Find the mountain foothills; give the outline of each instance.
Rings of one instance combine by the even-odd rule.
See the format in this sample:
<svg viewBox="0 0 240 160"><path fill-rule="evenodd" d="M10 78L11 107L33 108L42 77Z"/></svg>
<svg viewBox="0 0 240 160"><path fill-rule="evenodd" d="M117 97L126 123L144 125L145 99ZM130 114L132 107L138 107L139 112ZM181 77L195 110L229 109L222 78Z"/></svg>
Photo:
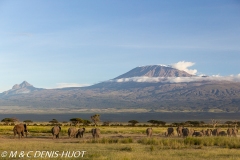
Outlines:
<svg viewBox="0 0 240 160"><path fill-rule="evenodd" d="M55 108L63 108L68 110L85 109L113 109L117 110L130 109L144 109L150 112L216 112L240 112L240 83L238 82L212 80L206 76L200 77L169 67L171 66L155 65L147 66L137 67L113 79L87 87L79 87L56 89L48 89L36 88L25 81L19 85L14 85L13 88L0 94L0 107L3 106L9 108L16 106L23 107L43 109Z"/></svg>

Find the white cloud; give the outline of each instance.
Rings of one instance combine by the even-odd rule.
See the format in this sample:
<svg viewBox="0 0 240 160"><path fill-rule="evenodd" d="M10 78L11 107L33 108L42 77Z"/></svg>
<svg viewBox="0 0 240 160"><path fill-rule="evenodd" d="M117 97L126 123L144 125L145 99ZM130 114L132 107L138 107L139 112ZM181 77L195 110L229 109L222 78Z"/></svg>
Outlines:
<svg viewBox="0 0 240 160"><path fill-rule="evenodd" d="M236 82L240 82L240 74L236 75L225 76L215 75L207 77L202 77L198 76L194 77L138 77L124 78L113 80L109 80L112 82L120 82L118 83L125 82L146 82L155 83L159 82L166 83L177 83L184 82L201 81L227 81Z"/></svg>
<svg viewBox="0 0 240 160"><path fill-rule="evenodd" d="M178 62L174 64L171 65L172 67L177 69L180 70L181 70L193 75L196 75L197 71L196 69L190 69L188 68L192 66L196 63L190 62L181 61L179 62Z"/></svg>
<svg viewBox="0 0 240 160"><path fill-rule="evenodd" d="M71 83L57 83L55 88L62 88L75 87L81 87L90 86L90 84L85 84Z"/></svg>

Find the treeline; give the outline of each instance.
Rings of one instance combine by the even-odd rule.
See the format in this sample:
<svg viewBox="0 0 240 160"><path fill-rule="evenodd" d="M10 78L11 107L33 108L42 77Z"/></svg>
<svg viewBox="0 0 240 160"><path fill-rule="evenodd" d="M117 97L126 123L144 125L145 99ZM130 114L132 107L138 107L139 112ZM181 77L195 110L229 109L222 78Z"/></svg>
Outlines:
<svg viewBox="0 0 240 160"><path fill-rule="evenodd" d="M96 115L91 116L91 121L89 120L78 118L72 118L67 121L60 122L56 119L53 119L47 122L39 124L35 123L31 120L26 120L22 121L28 125L48 125L52 126L56 125L67 126L75 126L80 125L85 126L89 126L93 125L97 126L140 126L147 127L151 126L152 127L175 127L179 126L192 127L211 127L214 125L221 127L236 126L240 126L240 121L235 121L237 120L231 121L226 121L222 123L218 123L220 122L212 119L212 123L206 123L203 121L194 121L176 122L168 123L164 121L158 120L149 120L145 123L140 123L139 121L135 120L130 120L126 123L123 123L108 121L101 122L99 114L94 114ZM20 121L16 118L5 118L1 120L1 125L14 125Z"/></svg>

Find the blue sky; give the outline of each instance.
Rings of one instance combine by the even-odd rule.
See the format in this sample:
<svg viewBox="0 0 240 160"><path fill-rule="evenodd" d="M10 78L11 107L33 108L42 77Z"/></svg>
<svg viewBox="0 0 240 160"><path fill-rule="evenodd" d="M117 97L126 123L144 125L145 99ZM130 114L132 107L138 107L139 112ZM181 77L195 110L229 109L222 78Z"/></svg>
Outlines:
<svg viewBox="0 0 240 160"><path fill-rule="evenodd" d="M236 0L200 0L181 0L183 1L173 0L164 1L158 0L103 0L99 1L95 0L74 0L70 1L64 0L20 0L0 0L0 92L10 89L14 84L18 84L25 80L39 88L54 88L70 84L78 86L85 85L90 85L114 78L138 66L158 64L172 64L182 61L195 63L189 68L197 70L197 74L218 75L226 76L240 74L240 1Z"/></svg>

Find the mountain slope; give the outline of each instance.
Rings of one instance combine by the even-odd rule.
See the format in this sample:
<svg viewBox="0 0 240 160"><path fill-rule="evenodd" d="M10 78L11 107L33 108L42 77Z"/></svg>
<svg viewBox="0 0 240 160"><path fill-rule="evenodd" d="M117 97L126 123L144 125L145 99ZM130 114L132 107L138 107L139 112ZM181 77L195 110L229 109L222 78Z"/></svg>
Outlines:
<svg viewBox="0 0 240 160"><path fill-rule="evenodd" d="M66 112L70 110L87 108L85 109L99 109L103 110L114 109L143 109L151 111L169 111L176 112L183 111L181 112L192 111L203 111L210 112L214 111L223 112L240 112L240 82L200 80L202 81L183 82L179 83L171 82L171 83L159 81L154 83L146 82L141 82L130 81L126 82L110 81L103 82L89 87L56 89L38 89L29 84L25 83L19 85L15 85L11 90L4 92L6 94L0 100L0 106L26 106L30 108L39 108L43 109L50 108L60 108ZM183 76L195 77L195 76L187 74L186 72L177 70L169 67L160 66L148 66L146 67L136 68L116 78L129 78L132 76L142 77L140 76L149 76L154 78L154 76L173 76L169 78L181 76L184 78L189 78ZM25 93L28 92L28 94L18 94L21 93Z"/></svg>
<svg viewBox="0 0 240 160"><path fill-rule="evenodd" d="M36 92L32 92L31 94L24 94L11 96L4 99L0 99L0 104L6 106L30 106L34 108L60 108L73 109L86 108L91 109L95 108L102 109L106 108L125 109L133 108L138 109L142 108L150 110L179 111L208 111L217 110L223 112L240 112L240 83L218 82L215 83L211 82L192 82L190 83L174 83L170 84L154 83L139 83L138 87L133 87L128 89L104 88L96 88L92 89L88 88L78 88L67 90L44 90ZM129 85L129 83L121 83L121 85Z"/></svg>

